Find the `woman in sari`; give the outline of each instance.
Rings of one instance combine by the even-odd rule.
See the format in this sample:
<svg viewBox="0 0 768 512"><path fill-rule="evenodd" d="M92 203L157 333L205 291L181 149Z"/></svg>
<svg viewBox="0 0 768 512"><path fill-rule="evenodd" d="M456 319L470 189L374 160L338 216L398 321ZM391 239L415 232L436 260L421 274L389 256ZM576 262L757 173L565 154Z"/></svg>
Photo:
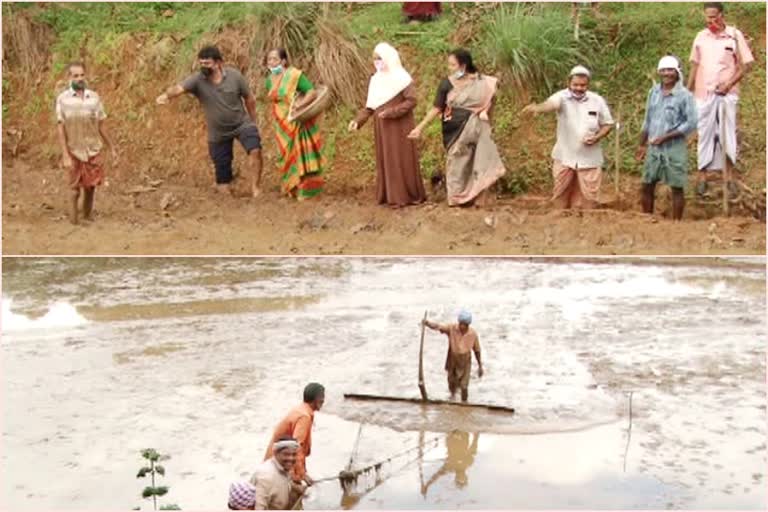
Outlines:
<svg viewBox="0 0 768 512"><path fill-rule="evenodd" d="M377 174L376 178L377 202L395 208L422 203L427 199L421 177L418 153L415 142L407 138L415 124L413 113L416 103L416 92L411 75L403 68L397 51L387 43L380 43L374 50L374 65L377 71L370 80L366 105L349 124L349 131L357 131L370 117L374 118L374 130Z"/></svg>
<svg viewBox="0 0 768 512"><path fill-rule="evenodd" d="M322 175L323 160L322 153L322 144L318 124L318 117L302 122L292 122L288 119L292 107L297 110L311 103L318 96L313 85L301 71L289 66L286 50L279 48L270 51L267 56L267 65L271 73L266 82L267 94L272 106L275 134L280 152L281 178L281 189L284 194L302 200L314 197L321 193L324 183Z"/></svg>
<svg viewBox="0 0 768 512"><path fill-rule="evenodd" d="M447 197L449 206L484 205L496 198L493 186L506 171L495 143L492 139L489 115L497 89L497 79L478 72L468 51L459 48L448 55L449 78L444 79L439 87L433 108L409 135L410 139L419 139L424 128L438 116L442 119L443 143L447 153L446 166Z"/></svg>

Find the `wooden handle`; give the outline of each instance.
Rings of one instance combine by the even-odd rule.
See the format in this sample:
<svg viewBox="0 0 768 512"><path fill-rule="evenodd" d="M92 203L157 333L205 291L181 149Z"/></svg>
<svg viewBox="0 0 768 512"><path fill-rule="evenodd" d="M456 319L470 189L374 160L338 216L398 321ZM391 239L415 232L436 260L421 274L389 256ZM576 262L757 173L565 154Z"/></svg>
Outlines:
<svg viewBox="0 0 768 512"><path fill-rule="evenodd" d="M428 398L424 381L423 368L423 351L425 332L426 327L425 322L427 319L427 311L425 311L421 329L420 349L419 354L418 384L421 396L424 401L428 400Z"/></svg>

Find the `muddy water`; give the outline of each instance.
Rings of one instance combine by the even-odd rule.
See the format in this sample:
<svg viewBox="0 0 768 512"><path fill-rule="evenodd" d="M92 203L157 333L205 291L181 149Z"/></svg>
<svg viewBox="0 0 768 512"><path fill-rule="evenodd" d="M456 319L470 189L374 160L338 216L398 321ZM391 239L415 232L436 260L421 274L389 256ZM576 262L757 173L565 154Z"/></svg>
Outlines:
<svg viewBox="0 0 768 512"><path fill-rule="evenodd" d="M307 501L305 508L717 508L765 509L765 263L734 262L730 267L531 262L510 260L200 259L5 260L3 273L1 509L150 507L138 498L144 482L135 480L141 448L154 447L170 455L165 482L171 489L166 500L187 510L225 508L229 482L248 476L262 457L272 426L298 399L306 381L322 381L328 389L327 405L317 416L309 471L316 478L333 475L346 466L356 444L353 470L397 455L345 496L335 482L318 484ZM344 401L343 392L417 397L419 321L426 309L431 319L449 322L461 307L472 309L483 348L487 375L470 383L470 401L516 407L514 416L472 409ZM442 366L446 342L439 334L427 332L425 344L426 387L431 397L448 398Z"/></svg>

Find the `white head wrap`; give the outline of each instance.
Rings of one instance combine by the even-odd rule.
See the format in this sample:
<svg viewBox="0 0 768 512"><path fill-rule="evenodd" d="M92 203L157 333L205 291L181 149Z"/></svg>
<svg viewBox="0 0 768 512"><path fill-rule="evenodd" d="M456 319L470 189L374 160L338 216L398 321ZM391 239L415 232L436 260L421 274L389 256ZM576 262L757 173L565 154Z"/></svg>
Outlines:
<svg viewBox="0 0 768 512"><path fill-rule="evenodd" d="M288 439L285 440L280 440L274 443L273 450L275 453L287 448L297 450L300 445L296 440Z"/></svg>
<svg viewBox="0 0 768 512"><path fill-rule="evenodd" d="M684 81L682 70L679 62L677 58L673 56L668 55L661 58L659 62L657 67L657 71L660 71L664 69L676 69L679 78L678 83L683 83Z"/></svg>
<svg viewBox="0 0 768 512"><path fill-rule="evenodd" d="M586 77L591 78L591 73L587 67L580 65L576 65L578 66L573 67L571 71L570 70L569 78L574 76L581 75L588 76Z"/></svg>
<svg viewBox="0 0 768 512"><path fill-rule="evenodd" d="M377 72L372 76L369 85L366 107L372 109L376 109L396 96L414 81L411 76L403 67L399 55L396 49L387 43L380 43L374 48L374 53L379 56L385 65L385 69Z"/></svg>

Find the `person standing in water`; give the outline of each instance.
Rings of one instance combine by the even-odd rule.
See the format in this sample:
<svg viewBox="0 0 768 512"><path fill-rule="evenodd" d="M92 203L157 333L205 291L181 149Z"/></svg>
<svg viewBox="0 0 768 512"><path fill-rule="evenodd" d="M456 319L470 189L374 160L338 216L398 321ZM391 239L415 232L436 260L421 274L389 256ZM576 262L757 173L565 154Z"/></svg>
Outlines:
<svg viewBox="0 0 768 512"><path fill-rule="evenodd" d="M375 153L377 173L376 178L376 195L378 203L396 208L423 203L427 199L420 171L419 157L415 141L408 139L408 135L415 126L413 111L417 103L416 92L411 75L404 69L397 51L388 43L380 43L375 47L373 59L376 72L370 80L366 107L360 110L356 118L349 123L348 130L352 132L359 130L371 116L374 120Z"/></svg>
<svg viewBox="0 0 768 512"><path fill-rule="evenodd" d="M104 177L103 142L109 147L113 163L116 159L116 150L106 131L104 123L107 117L100 97L96 92L86 87L86 69L84 63L76 62L68 65L69 87L57 97L55 107L59 143L62 151L62 165L68 172L68 182L73 194L69 220L74 224L79 223L79 196L83 190L83 216L85 220L92 220L96 186L103 184Z"/></svg>
<svg viewBox="0 0 768 512"><path fill-rule="evenodd" d="M472 316L469 311L463 310L458 314L458 324L438 324L425 319L422 325L446 335L449 342L445 365L449 390L451 394L451 399L455 398L456 392L460 390L462 402L467 402L472 360L470 353L474 352L478 365L478 377L482 378L484 372L481 357L481 349L478 336L475 330L470 327Z"/></svg>
<svg viewBox="0 0 768 512"><path fill-rule="evenodd" d="M287 436L291 437L297 441L299 446L296 452L296 459L292 469L292 475L294 482L299 483L304 482L308 485L312 485L313 481L306 472L306 459L311 453L312 437L311 435L315 412L322 408L325 398L325 388L319 383L310 383L305 388L303 394L303 402L290 411L278 424L275 428L267 449L264 460L268 460L273 456L275 443L281 438Z"/></svg>
<svg viewBox="0 0 768 512"><path fill-rule="evenodd" d="M233 151L234 138L238 140L247 153L252 175L252 197L259 197L262 166L261 140L256 124L257 115L255 98L250 92L247 80L237 69L224 65L222 56L218 48L206 45L198 54L199 72L190 76L181 83L170 87L156 99L157 104L164 105L174 98L186 93L196 96L204 109L208 130L208 139L209 153L215 168L215 181L217 190L233 193L231 185L234 179L232 164L234 156Z"/></svg>

